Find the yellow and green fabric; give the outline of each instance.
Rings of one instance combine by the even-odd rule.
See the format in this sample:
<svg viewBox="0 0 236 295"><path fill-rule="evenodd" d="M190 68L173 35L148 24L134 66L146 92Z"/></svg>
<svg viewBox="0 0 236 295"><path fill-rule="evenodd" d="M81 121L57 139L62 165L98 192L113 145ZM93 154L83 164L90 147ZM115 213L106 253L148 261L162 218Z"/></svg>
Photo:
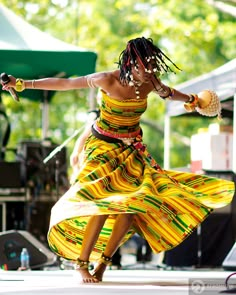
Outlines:
<svg viewBox="0 0 236 295"><path fill-rule="evenodd" d="M97 260L104 250L111 233L117 214L134 213L135 217L132 227L125 237L122 243L128 240L134 233L138 233L146 239L154 252L157 253L171 249L179 244L216 208L225 206L231 202L234 194L234 182L190 173L162 170L148 152L145 146L140 141L138 147L133 144L128 145L121 142L109 143L96 137L91 134L88 138L84 147L80 169L76 180L54 206L52 210L48 240L50 247L56 254L70 260L76 260L79 256L85 228L90 216L107 214L109 216L102 230L98 240L91 254L90 261ZM145 112L147 105L147 99L117 100L110 97L102 92L101 112L96 124L97 128L114 137L126 137L140 130L139 122L141 115Z"/></svg>

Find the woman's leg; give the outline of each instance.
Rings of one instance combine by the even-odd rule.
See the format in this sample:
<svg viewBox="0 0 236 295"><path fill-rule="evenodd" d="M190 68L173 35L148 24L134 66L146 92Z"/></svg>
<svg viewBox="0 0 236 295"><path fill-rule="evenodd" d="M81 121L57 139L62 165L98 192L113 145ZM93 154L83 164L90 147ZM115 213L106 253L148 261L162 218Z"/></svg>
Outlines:
<svg viewBox="0 0 236 295"><path fill-rule="evenodd" d="M85 233L83 239L80 256L78 259L78 262L77 269L80 273L82 277L83 282L86 283L94 283L98 282L98 279L97 279L89 273L88 267L88 263L90 255L94 247L102 228L108 216L109 215L100 215L98 216L93 216L90 218L88 223L86 227Z"/></svg>
<svg viewBox="0 0 236 295"><path fill-rule="evenodd" d="M105 260L108 262L109 258L111 258L117 250L125 235L127 233L131 226L134 218L134 214L121 214L117 216L110 238L106 246L104 253L104 257L103 259L102 257L100 262L96 268L93 275L96 278L100 281L102 281L103 274L108 264Z"/></svg>

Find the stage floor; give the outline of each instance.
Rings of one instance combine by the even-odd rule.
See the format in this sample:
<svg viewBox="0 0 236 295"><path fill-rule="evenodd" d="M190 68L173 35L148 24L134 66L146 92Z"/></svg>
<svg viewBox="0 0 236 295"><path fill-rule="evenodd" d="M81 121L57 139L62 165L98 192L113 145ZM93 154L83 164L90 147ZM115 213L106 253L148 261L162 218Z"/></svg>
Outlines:
<svg viewBox="0 0 236 295"><path fill-rule="evenodd" d="M23 272L17 271L0 271L0 293L10 295L48 294L85 295L121 294L124 295L133 294L152 295L173 294L177 295L214 294L224 294L227 290L225 283L227 277L233 274L233 272L221 270L208 269L190 270L161 270L136 269L132 270L107 270L105 274L103 282L96 284L84 284L80 283L80 278L75 276L75 270L69 270L27 271ZM236 275L233 275L228 282L232 293L232 289L236 287Z"/></svg>

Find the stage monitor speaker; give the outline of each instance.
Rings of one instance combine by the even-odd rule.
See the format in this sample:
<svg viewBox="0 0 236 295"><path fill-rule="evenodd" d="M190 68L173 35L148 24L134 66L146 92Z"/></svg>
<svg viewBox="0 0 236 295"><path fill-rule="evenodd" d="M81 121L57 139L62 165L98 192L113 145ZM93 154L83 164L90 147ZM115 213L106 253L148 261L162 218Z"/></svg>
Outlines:
<svg viewBox="0 0 236 295"><path fill-rule="evenodd" d="M234 270L235 272L236 268L236 243L235 243L225 258L222 264L223 269L228 270Z"/></svg>
<svg viewBox="0 0 236 295"><path fill-rule="evenodd" d="M9 230L11 231L0 232L0 268L11 270L17 270L20 266L20 255L23 248L27 248L30 256L30 269L39 269L47 265L52 265L56 260L56 255L54 254L47 248L36 239L36 238L26 231L21 231Z"/></svg>

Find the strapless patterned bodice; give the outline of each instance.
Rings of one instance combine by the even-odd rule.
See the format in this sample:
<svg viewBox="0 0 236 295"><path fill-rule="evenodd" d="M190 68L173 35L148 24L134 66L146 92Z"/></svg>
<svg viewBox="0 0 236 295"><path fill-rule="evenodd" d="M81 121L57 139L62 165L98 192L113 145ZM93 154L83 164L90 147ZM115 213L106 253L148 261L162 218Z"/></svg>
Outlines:
<svg viewBox="0 0 236 295"><path fill-rule="evenodd" d="M112 135L116 136L120 135L121 136L132 137L132 134L136 134L139 131L140 127L139 125L141 116L145 111L147 107L147 99L133 99L119 100L112 98L102 91L102 97L100 111L100 116L96 123L97 127L103 131L108 132Z"/></svg>

